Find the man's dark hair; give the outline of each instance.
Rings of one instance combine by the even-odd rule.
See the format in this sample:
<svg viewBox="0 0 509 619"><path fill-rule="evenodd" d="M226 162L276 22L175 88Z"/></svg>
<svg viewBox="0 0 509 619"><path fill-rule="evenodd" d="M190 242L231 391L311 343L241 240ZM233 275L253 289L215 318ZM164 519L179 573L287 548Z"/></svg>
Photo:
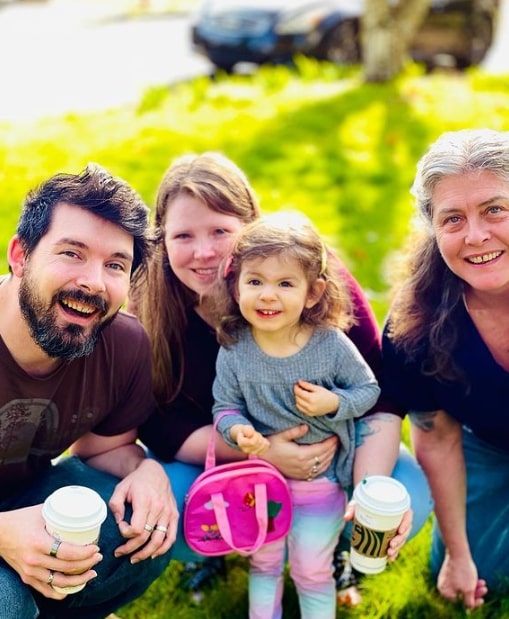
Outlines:
<svg viewBox="0 0 509 619"><path fill-rule="evenodd" d="M89 163L85 169L79 174L60 173L53 176L28 193L25 199L16 232L27 254L32 253L40 240L47 232L51 224L53 212L57 203L64 202L75 205L117 225L133 236L134 244L133 264L131 274L132 279L140 266L144 269L151 247L147 232L149 223L149 209L137 192L121 179L110 175L106 169L95 163Z"/></svg>

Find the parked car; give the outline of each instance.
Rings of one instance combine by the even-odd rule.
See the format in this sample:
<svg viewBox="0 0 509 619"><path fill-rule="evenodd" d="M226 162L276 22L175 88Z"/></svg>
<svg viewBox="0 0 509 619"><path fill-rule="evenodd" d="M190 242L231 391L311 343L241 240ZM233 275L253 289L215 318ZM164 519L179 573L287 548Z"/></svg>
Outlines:
<svg viewBox="0 0 509 619"><path fill-rule="evenodd" d="M360 24L364 2L359 0L203 0L191 29L193 47L199 53L206 56L217 68L231 72L237 63L247 62L259 65L266 63L289 63L297 53L337 63L357 63L361 61L361 50L359 38ZM461 69L480 63L492 43L500 0L432 0L430 10L414 40L410 53L415 60L426 64L428 70L443 63Z"/></svg>

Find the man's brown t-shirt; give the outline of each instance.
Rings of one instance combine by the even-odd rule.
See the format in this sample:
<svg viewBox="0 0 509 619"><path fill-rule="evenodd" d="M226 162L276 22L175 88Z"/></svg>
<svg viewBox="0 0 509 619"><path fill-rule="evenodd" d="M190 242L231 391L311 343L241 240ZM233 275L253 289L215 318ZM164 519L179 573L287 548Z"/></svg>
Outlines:
<svg viewBox="0 0 509 619"><path fill-rule="evenodd" d="M134 316L120 312L100 335L94 351L89 356L64 363L52 374L43 378L31 377L17 365L0 337L0 498L4 498L30 480L54 458L62 453L78 438L90 431L100 435L113 436L135 428L146 419L153 407L151 373L150 350L147 334Z"/></svg>

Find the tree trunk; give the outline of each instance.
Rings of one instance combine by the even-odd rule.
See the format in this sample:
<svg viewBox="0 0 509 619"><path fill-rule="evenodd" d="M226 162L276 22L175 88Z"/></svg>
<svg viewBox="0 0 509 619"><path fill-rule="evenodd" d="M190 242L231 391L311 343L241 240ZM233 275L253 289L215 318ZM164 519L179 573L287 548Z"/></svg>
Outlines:
<svg viewBox="0 0 509 619"><path fill-rule="evenodd" d="M383 82L395 77L403 68L408 59L408 51L415 35L427 14L431 0L365 0L365 7L361 27L361 38L364 74L365 80L369 82Z"/></svg>

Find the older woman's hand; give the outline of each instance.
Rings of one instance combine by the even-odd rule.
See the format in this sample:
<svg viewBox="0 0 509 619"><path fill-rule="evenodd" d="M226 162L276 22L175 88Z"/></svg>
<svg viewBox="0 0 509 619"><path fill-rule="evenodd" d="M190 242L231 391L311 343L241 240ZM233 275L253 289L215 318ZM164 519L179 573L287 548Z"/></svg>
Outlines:
<svg viewBox="0 0 509 619"><path fill-rule="evenodd" d="M339 439L335 436L329 437L321 442L308 445L297 444L295 440L305 435L309 428L304 423L268 437L271 446L263 455L263 459L274 465L286 477L294 479L309 480L320 475L327 470L338 447Z"/></svg>
<svg viewBox="0 0 509 619"><path fill-rule="evenodd" d="M403 515L403 518L399 526L396 534L389 543L389 546L387 552L387 557L389 561L394 561L397 557L399 552L406 542L412 528L413 516L413 512L411 508Z"/></svg>

